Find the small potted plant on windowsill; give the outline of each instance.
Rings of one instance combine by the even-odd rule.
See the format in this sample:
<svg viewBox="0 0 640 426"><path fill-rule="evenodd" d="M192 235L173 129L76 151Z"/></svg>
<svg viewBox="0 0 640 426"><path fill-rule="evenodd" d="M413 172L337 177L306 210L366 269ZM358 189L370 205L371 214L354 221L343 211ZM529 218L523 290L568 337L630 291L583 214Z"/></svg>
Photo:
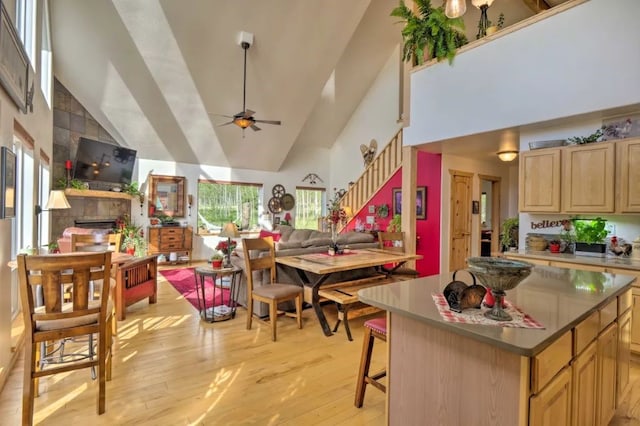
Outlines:
<svg viewBox="0 0 640 426"><path fill-rule="evenodd" d="M224 258L223 254L219 252L215 252L211 257L210 260L214 269L219 269L222 267L223 259Z"/></svg>
<svg viewBox="0 0 640 426"><path fill-rule="evenodd" d="M560 240L554 240L556 239L549 241L549 249L551 253L558 253L560 252L561 242Z"/></svg>

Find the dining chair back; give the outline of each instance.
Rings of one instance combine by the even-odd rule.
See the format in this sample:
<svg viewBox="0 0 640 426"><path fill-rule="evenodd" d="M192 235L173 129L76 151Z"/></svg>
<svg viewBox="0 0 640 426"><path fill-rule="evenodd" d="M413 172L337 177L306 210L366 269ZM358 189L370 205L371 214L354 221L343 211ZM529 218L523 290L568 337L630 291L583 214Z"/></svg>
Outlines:
<svg viewBox="0 0 640 426"><path fill-rule="evenodd" d="M379 249L401 253L405 253L405 233L401 231L397 232L379 232L378 237ZM403 266L394 266L390 271L392 276L414 278L420 276L417 270Z"/></svg>
<svg viewBox="0 0 640 426"><path fill-rule="evenodd" d="M253 315L253 300L269 304L269 316L272 334L272 340L276 342L276 325L278 312L277 307L280 302L295 300L296 312L295 316L298 324L298 328L302 329L302 311L303 289L299 285L276 283L276 268L274 243L272 236L263 238L243 238L243 249L246 267L245 272L247 276L247 329L251 330ZM254 272L263 273L268 272L270 277L269 284L256 287L254 285Z"/></svg>
<svg viewBox="0 0 640 426"><path fill-rule="evenodd" d="M71 252L82 251L100 251L107 250L115 252L121 252L122 240L122 233L116 233L112 234L71 234Z"/></svg>
<svg viewBox="0 0 640 426"><path fill-rule="evenodd" d="M99 281L110 280L111 252L58 254L35 256L19 255L17 260L20 285L20 292L25 328L25 356L22 417L24 424L33 424L34 399L38 392L38 378L82 368L97 368L98 388L97 413L101 414L105 412L105 381L111 379L112 303L109 296L109 286L102 284L100 297L96 300L91 296L90 281ZM47 360L46 344L87 335L90 342L97 339L97 353L92 343L86 346L87 353L81 354L75 352L65 359L60 353ZM64 302L63 292L65 286L71 286L71 302ZM36 304L35 293L40 294L41 305Z"/></svg>

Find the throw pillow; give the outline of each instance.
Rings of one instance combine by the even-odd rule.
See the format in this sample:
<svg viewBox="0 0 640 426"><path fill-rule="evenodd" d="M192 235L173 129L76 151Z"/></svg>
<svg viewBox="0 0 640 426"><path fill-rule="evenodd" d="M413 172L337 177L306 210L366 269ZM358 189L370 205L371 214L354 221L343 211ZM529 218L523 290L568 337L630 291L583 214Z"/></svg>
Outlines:
<svg viewBox="0 0 640 426"><path fill-rule="evenodd" d="M281 236L281 234L280 233L272 232L262 229L259 234L259 238L272 237L274 242L278 242L280 240Z"/></svg>

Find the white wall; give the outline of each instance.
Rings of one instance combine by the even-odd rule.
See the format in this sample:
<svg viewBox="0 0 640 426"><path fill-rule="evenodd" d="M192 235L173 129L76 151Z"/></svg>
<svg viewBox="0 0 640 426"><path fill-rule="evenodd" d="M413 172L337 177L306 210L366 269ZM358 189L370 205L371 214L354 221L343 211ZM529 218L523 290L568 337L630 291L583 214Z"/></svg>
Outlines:
<svg viewBox="0 0 640 426"><path fill-rule="evenodd" d="M155 175L185 176L187 184L186 194L192 194L194 199L191 216L188 216L188 209L184 209L186 217L178 219L192 226L197 232L197 184L199 179L219 180L225 182L242 182L263 184L263 193L264 211L268 211L267 204L272 195L272 189L274 185L279 184L283 185L286 191L295 196L296 186L311 186L308 181L301 181L309 172L317 173L327 183L329 174L329 149L305 148L292 151L279 172L268 172L245 169L232 169L224 167L220 167L139 159L134 174L134 179L142 185L150 172ZM218 237L203 237L194 235L193 250L192 256L193 260L208 259L213 253L213 248L218 242ZM139 225L149 226L146 200L141 213L139 202L132 201L132 220ZM325 183L318 182L317 188L328 188ZM290 213L295 217L295 207Z"/></svg>
<svg viewBox="0 0 640 426"><path fill-rule="evenodd" d="M449 236L450 232L451 179L450 170L474 173L472 184L472 200L480 200L480 181L479 174L500 177L501 181L500 186L500 223L509 216L509 199L506 195L511 184L510 179L512 168L517 170L517 166L510 163L506 163L498 165L494 162L487 162L456 156L442 154L442 174L441 245L440 272L449 271L450 244ZM480 214L472 215L471 256L478 256L480 248Z"/></svg>
<svg viewBox="0 0 640 426"><path fill-rule="evenodd" d="M398 131L401 127L397 122L399 106L399 81L400 77L399 47L394 50L373 84L332 147L330 157L331 167L330 188L348 188L348 182L357 180L365 169L360 149L361 143L368 146L372 138L378 142L378 154Z"/></svg>
<svg viewBox="0 0 640 426"><path fill-rule="evenodd" d="M419 70L411 75L411 126L405 132L405 144L413 145L565 117L640 103L639 77L640 73L640 26L637 21L640 14L640 0L592 0L460 54L455 58L454 65L450 66L445 62ZM415 120L417 111L422 119Z"/></svg>

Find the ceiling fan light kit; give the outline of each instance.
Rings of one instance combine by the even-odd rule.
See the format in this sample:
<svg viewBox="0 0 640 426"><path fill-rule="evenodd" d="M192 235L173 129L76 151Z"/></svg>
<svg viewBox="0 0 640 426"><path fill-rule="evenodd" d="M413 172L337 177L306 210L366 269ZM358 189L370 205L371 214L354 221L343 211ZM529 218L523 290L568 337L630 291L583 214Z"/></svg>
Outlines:
<svg viewBox="0 0 640 426"><path fill-rule="evenodd" d="M255 124L260 123L276 125L281 125L281 121L277 120L258 120L254 118L255 112L246 108L246 78L247 52L253 43L254 34L243 31L239 33L238 43L244 51L243 82L243 110L235 115L234 116L225 116L233 119L226 123L221 124L220 126L231 124L235 124L243 130L243 138L244 136L244 129L249 128L255 131L259 131L262 129Z"/></svg>

